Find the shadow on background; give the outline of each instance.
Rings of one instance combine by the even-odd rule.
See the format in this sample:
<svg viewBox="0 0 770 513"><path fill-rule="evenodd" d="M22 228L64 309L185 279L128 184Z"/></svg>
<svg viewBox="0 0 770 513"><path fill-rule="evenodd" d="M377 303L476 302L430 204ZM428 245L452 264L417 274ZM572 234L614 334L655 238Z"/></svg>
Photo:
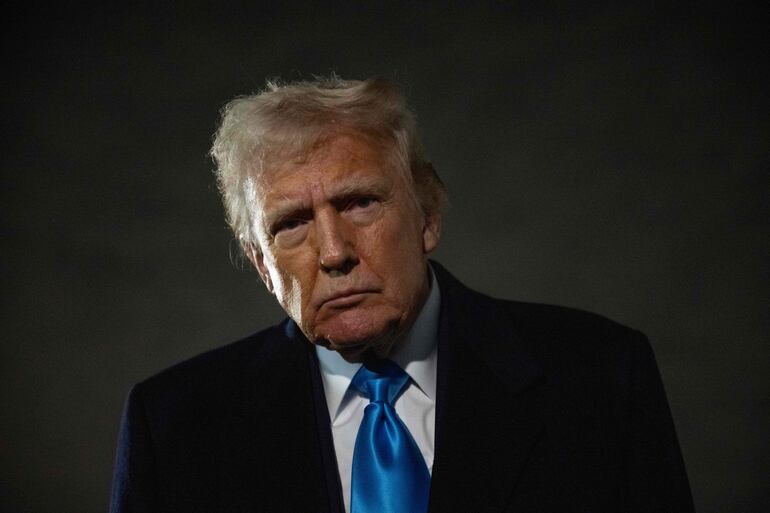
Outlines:
<svg viewBox="0 0 770 513"><path fill-rule="evenodd" d="M768 511L768 426L768 206L770 150L766 13L725 7L669 7L612 2L603 7L463 8L424 3L367 2L347 10L328 10L310 3L240 9L164 7L141 11L100 5L85 13L29 7L6 14L3 183L3 336L0 358L0 511L95 512L106 509L115 439L123 400L130 385L182 359L246 335L282 317L253 272L236 270L227 257L231 242L206 154L221 106L233 96L260 90L266 77L303 78L336 70L343 77L387 76L403 84L418 117L430 155L448 187L452 204L437 258L470 286L500 297L562 304L596 311L648 333L656 351L689 471L698 511L731 512Z"/></svg>

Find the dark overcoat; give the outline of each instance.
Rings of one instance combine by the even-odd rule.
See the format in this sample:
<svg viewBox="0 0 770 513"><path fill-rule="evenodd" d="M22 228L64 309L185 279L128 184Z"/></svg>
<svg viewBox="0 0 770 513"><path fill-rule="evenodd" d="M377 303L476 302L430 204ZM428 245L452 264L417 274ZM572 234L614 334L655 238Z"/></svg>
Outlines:
<svg viewBox="0 0 770 513"><path fill-rule="evenodd" d="M694 510L682 457L654 356L644 335L597 315L567 308L494 299L466 288L437 263L432 263L441 289L434 463L430 496L430 512L686 512ZM113 513L146 512L182 513L309 512L337 513L343 510L329 419L315 351L292 322L288 320L240 341L192 358L134 386L129 394L120 431L111 502Z"/></svg>

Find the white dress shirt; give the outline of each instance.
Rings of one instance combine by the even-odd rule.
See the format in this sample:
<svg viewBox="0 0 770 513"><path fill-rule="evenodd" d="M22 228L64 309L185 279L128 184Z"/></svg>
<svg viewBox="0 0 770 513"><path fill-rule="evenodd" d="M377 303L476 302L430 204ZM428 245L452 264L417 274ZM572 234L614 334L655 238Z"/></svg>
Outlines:
<svg viewBox="0 0 770 513"><path fill-rule="evenodd" d="M440 304L440 293L437 281L431 269L431 291L403 346L389 357L412 378L407 387L395 403L395 410L410 432L421 452L428 468L432 472L434 452L437 347L437 339ZM350 511L351 479L352 460L355 442L360 423L369 400L349 384L362 364L346 362L337 352L316 345L329 415L346 513Z"/></svg>

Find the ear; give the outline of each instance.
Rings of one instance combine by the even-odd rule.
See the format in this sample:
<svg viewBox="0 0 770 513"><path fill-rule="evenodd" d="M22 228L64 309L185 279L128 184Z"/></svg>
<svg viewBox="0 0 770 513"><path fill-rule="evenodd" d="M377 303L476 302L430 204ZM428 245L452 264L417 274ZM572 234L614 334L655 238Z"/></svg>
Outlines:
<svg viewBox="0 0 770 513"><path fill-rule="evenodd" d="M244 251L258 273L261 279L270 293L275 293L269 272L264 262L264 256L261 250L256 243L245 243L243 246Z"/></svg>
<svg viewBox="0 0 770 513"><path fill-rule="evenodd" d="M439 242L441 233L441 223L442 219L440 214L434 214L425 214L425 223L423 227L422 238L423 236L423 250L425 254L431 253L437 246Z"/></svg>

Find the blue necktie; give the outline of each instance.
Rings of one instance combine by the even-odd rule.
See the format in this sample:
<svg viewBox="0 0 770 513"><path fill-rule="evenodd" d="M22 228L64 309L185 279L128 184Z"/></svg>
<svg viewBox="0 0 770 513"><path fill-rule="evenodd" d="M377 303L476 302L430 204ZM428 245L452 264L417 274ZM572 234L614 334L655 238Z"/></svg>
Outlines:
<svg viewBox="0 0 770 513"><path fill-rule="evenodd" d="M366 407L354 446L351 487L351 513L427 513L430 485L430 474L418 446L394 409L393 404L409 382L409 375L388 359L363 365L352 380L352 385L371 401Z"/></svg>

